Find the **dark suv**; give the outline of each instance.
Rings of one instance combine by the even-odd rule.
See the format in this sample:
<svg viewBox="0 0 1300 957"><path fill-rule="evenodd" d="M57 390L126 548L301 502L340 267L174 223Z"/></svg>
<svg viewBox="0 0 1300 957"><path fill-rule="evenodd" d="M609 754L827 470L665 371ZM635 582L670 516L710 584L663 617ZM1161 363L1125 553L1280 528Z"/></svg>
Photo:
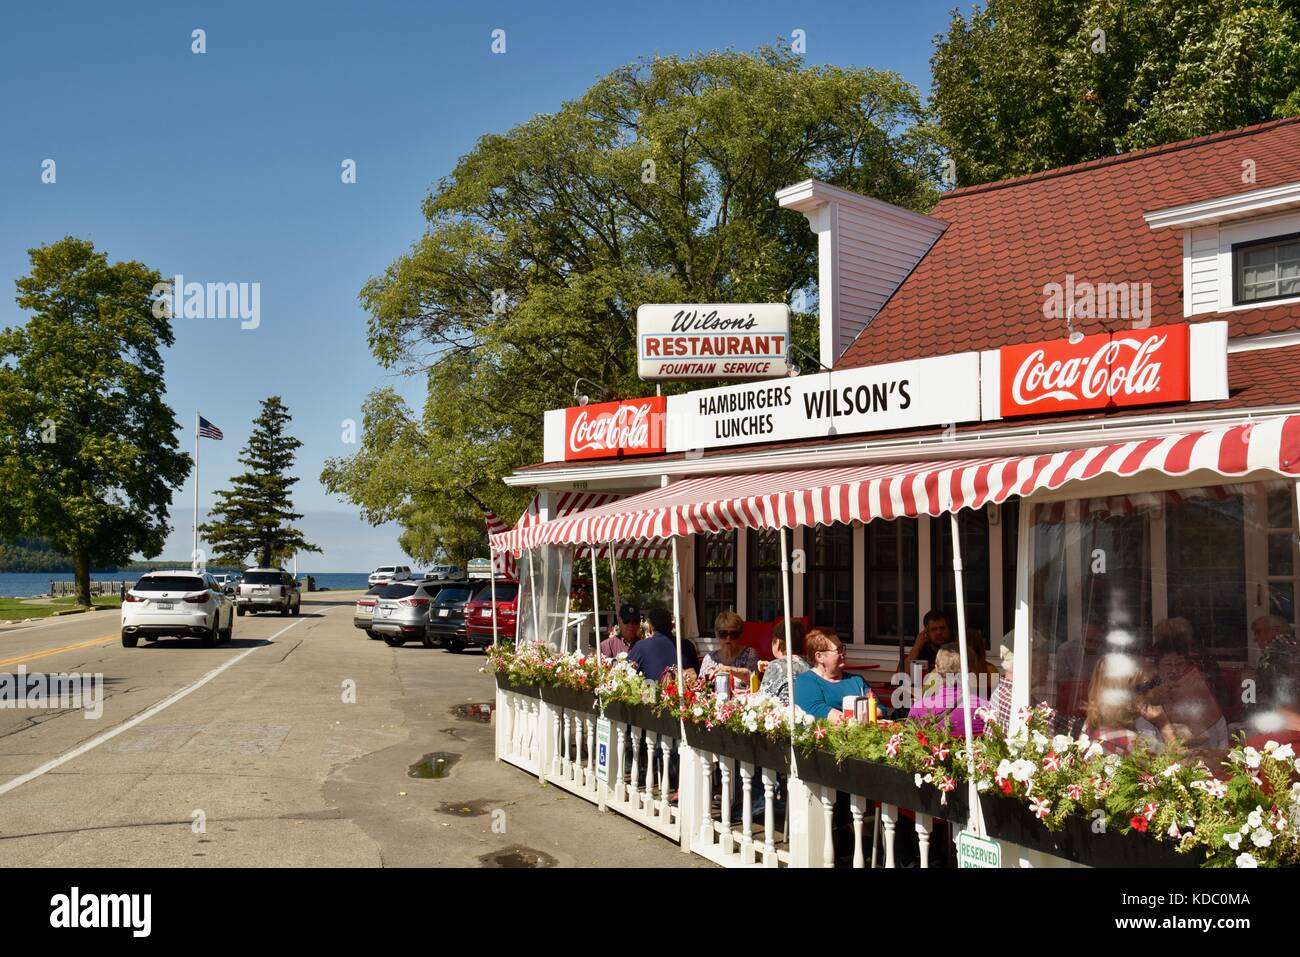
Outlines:
<svg viewBox="0 0 1300 957"><path fill-rule="evenodd" d="M455 652L462 650L467 643L465 607L484 582L476 580L455 580L446 582L433 601L429 611L428 623L426 627L425 645L430 648L440 643L448 650Z"/></svg>

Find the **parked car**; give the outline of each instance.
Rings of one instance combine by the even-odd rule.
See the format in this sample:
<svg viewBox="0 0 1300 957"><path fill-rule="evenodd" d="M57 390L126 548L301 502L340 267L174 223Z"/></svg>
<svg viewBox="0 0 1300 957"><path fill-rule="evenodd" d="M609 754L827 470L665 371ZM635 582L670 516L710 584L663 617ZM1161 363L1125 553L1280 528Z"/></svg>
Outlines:
<svg viewBox="0 0 1300 957"><path fill-rule="evenodd" d="M198 636L205 646L212 646L218 641L229 642L233 634L234 605L210 575L181 570L177 571L156 571L145 574L124 596L121 607L121 642L124 647L136 647L141 635L150 641L165 636Z"/></svg>
<svg viewBox="0 0 1300 957"><path fill-rule="evenodd" d="M354 627L365 630L369 638L377 640L383 637L371 629L371 624L378 599L389 585L375 585L368 590L356 603L354 611Z"/></svg>
<svg viewBox="0 0 1300 957"><path fill-rule="evenodd" d="M416 582L410 581L393 582L385 586L377 598L370 626L371 634L376 634L392 647L398 647L411 640L424 638L431 605L442 588L442 583L427 580Z"/></svg>
<svg viewBox="0 0 1300 957"><path fill-rule="evenodd" d="M222 573L224 574L216 574L212 576L219 586L224 594L228 596L234 596L236 588L240 580L240 576L236 574Z"/></svg>
<svg viewBox="0 0 1300 957"><path fill-rule="evenodd" d="M481 587L470 602L465 605L464 615L466 623L466 645L486 647L493 644L492 606L492 587L490 583ZM495 586L497 609L497 638L512 641L516 638L518 582L498 580Z"/></svg>
<svg viewBox="0 0 1300 957"><path fill-rule="evenodd" d="M465 613L466 604L473 599L484 583L480 580L459 579L445 583L430 611L425 641L426 648L440 644L449 651L458 652L464 648L468 640Z"/></svg>
<svg viewBox="0 0 1300 957"><path fill-rule="evenodd" d="M369 575L368 584L372 586L379 584L387 584L393 582L411 580L410 566L398 565L393 566L381 566L377 568Z"/></svg>
<svg viewBox="0 0 1300 957"><path fill-rule="evenodd" d="M252 568L245 571L235 597L237 615L243 616L246 612L277 611L283 616L291 614L297 616L300 612L301 594L297 583L289 573L281 568Z"/></svg>

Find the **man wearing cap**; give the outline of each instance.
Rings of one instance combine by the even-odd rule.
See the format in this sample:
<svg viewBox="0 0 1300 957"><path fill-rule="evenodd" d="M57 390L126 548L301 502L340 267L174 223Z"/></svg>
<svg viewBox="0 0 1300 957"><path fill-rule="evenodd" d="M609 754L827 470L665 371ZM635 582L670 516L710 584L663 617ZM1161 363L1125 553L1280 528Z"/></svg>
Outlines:
<svg viewBox="0 0 1300 957"><path fill-rule="evenodd" d="M600 643L600 653L603 658L612 659L616 658L621 654L629 652L640 636L640 612L637 606L630 602L624 602L619 609L617 630Z"/></svg>

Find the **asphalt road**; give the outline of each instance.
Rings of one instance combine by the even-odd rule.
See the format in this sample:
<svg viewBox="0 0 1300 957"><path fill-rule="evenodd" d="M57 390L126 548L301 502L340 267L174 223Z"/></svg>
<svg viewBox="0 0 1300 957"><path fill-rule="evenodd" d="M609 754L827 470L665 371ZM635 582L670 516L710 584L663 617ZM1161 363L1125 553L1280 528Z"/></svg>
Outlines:
<svg viewBox="0 0 1300 957"><path fill-rule="evenodd" d="M452 654L414 644L395 649L369 639L351 624L353 594L305 595L302 618L236 617L233 642L206 649L193 640L165 640L126 650L120 644L116 609L0 629L0 672L102 674L102 716L87 719L85 709L0 709L0 866L491 866L540 860L544 866L699 866L702 862L661 837L493 760L493 725L462 716L456 707L493 701L493 685L479 653ZM444 778L413 779L407 768L437 751L457 756Z"/></svg>

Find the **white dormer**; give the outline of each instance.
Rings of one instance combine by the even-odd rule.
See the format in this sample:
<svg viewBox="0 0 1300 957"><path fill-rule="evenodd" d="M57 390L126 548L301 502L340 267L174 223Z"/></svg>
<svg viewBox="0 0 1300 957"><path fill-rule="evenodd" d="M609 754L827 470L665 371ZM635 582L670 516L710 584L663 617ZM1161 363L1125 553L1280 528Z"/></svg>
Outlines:
<svg viewBox="0 0 1300 957"><path fill-rule="evenodd" d="M815 180L805 180L775 193L780 206L804 212L819 240L819 277L820 360L824 366L833 366L948 226L945 222Z"/></svg>
<svg viewBox="0 0 1300 957"><path fill-rule="evenodd" d="M1151 229L1182 228L1184 243L1184 315L1233 311L1300 302L1300 183L1292 183L1146 213L1144 217Z"/></svg>

